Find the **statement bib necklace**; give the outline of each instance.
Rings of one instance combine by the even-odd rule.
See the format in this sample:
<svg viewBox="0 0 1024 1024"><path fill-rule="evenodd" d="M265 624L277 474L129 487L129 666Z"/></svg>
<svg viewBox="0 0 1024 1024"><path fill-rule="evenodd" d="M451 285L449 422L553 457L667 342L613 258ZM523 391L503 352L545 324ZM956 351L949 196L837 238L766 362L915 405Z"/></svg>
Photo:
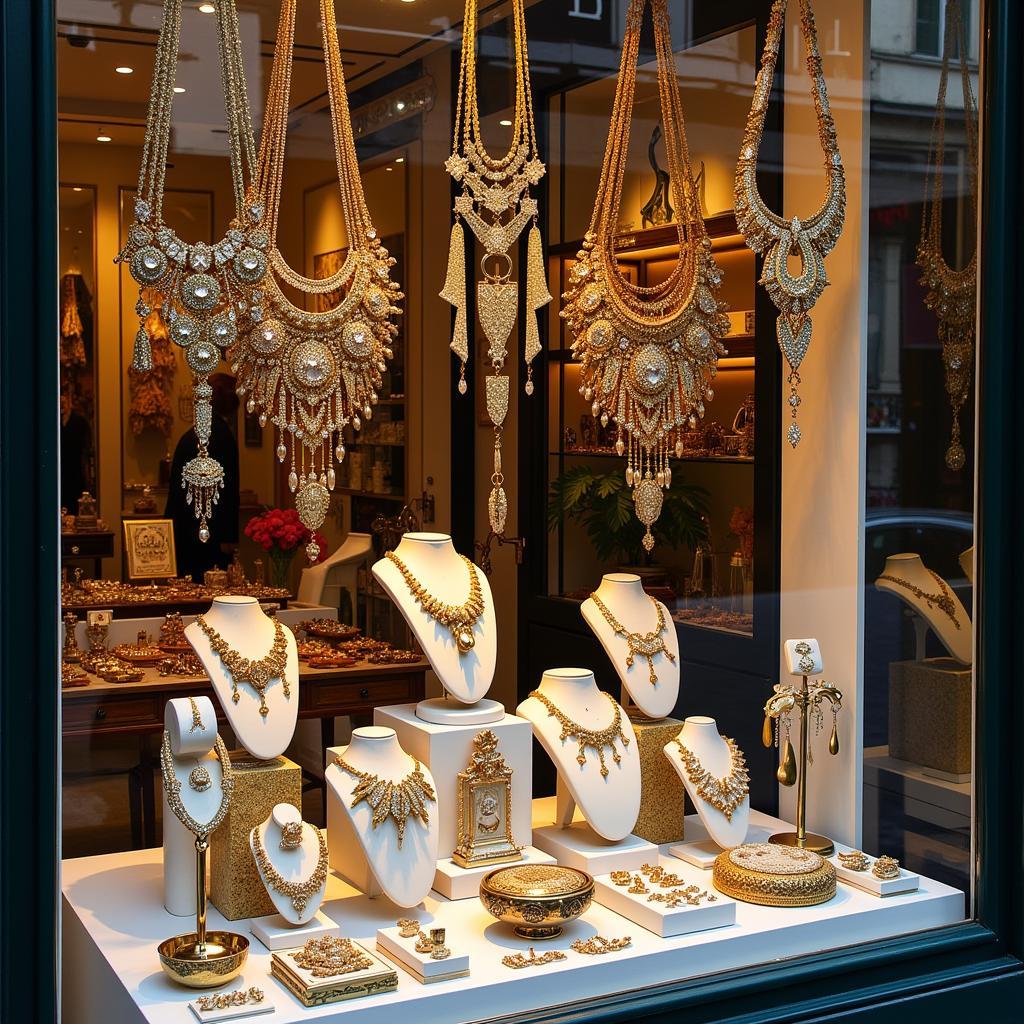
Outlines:
<svg viewBox="0 0 1024 1024"><path fill-rule="evenodd" d="M945 580L932 570L926 569L939 587L938 593L929 593L909 581L896 576L885 574L879 576L877 580L885 580L909 591L920 599L925 601L929 608L937 607L950 618L958 631L961 627L956 615L956 604L952 593Z"/></svg>
<svg viewBox="0 0 1024 1024"><path fill-rule="evenodd" d="M274 867L266 853L262 843L258 825L252 829L251 836L253 850L257 864L263 876L275 891L291 900L295 912L300 915L304 912L308 900L319 891L327 877L328 859L328 848L321 829L315 828L319 845L319 854L315 869L307 880L296 882L285 880Z"/></svg>
<svg viewBox="0 0 1024 1024"><path fill-rule="evenodd" d="M483 596L476 567L468 557L460 555L469 572L470 590L468 598L459 605L448 604L431 595L412 573L396 553L390 550L386 556L400 572L412 595L425 613L449 630L457 646L460 656L468 653L475 645L473 629L484 609Z"/></svg>
<svg viewBox="0 0 1024 1024"><path fill-rule="evenodd" d="M742 142L734 183L734 195L737 224L751 250L764 257L761 281L779 312L776 329L778 343L791 369L787 379L790 389L789 404L792 421L787 430L787 439L794 449L802 437L796 418L801 399L798 390L800 382L799 368L810 344L812 327L809 312L827 286L824 259L833 249L843 229L846 202L845 177L819 51L811 0L800 0L800 23L817 122L819 140L824 156L827 191L822 205L810 217L785 219L767 208L758 191L756 176L758 158L784 24L787 0L774 0L768 23L765 44ZM800 274L794 276L788 269L788 258L798 253L801 264Z"/></svg>
<svg viewBox="0 0 1024 1024"><path fill-rule="evenodd" d="M703 766L695 754L685 746L679 737L674 738L688 779L696 791L698 797L719 811L731 822L733 814L746 798L749 791L749 774L746 768L745 757L733 739L722 736L729 749L731 762L729 774L721 779L715 777Z"/></svg>
<svg viewBox="0 0 1024 1024"><path fill-rule="evenodd" d="M624 747L628 747L629 740L622 728L621 710L617 702L608 693L603 693L613 708L613 720L606 728L600 730L590 729L575 722L569 718L544 694L538 690L534 690L528 695L538 700L557 721L561 726L560 742L570 737L578 743L577 763L581 766L586 764L585 748L590 747L597 752L600 763L600 770L602 777L608 777L609 771L605 762L604 747L610 748L614 763L619 764L622 758L614 744L616 739L620 739Z"/></svg>
<svg viewBox="0 0 1024 1024"><path fill-rule="evenodd" d="M654 668L653 657L662 652L670 662L675 663L675 657L668 649L664 640L664 634L666 630L666 620L661 603L651 598L657 614L657 629L646 633L628 632L607 607L595 591L590 596L595 605L616 634L625 638L628 648L626 662L627 668L632 667L635 654L644 657L648 660L650 682L655 685L658 681Z"/></svg>
<svg viewBox="0 0 1024 1024"><path fill-rule="evenodd" d="M232 702L236 704L240 701L239 683L248 683L257 691L261 702L259 712L265 718L270 710L266 703L265 691L274 679L281 679L285 698L290 698L290 687L285 673L288 658L287 643L283 627L279 621L274 620L274 639L270 652L260 659L249 659L232 649L218 632L208 624L202 614L195 620L208 639L212 650L220 659L230 677L232 686Z"/></svg>
<svg viewBox="0 0 1024 1024"><path fill-rule="evenodd" d="M165 795L168 805L180 822L200 839L204 839L217 829L223 821L229 808L234 785L232 765L225 744L218 733L215 742L215 749L221 768L221 786L222 794L219 806L213 817L206 823L198 822L190 815L181 799L181 784L174 770L175 759L171 749L169 732L164 731L160 756L161 770ZM203 789L210 788L208 783Z"/></svg>
<svg viewBox="0 0 1024 1024"><path fill-rule="evenodd" d="M341 755L336 755L334 763L345 771L356 777L359 781L352 793L352 809L364 800L372 810L372 828L376 828L389 817L393 819L397 828L398 848L402 848L407 820L411 816L419 818L425 826L429 825L429 816L426 801L435 802L436 798L433 788L422 773L419 761L414 759L414 769L398 782L383 780L375 774L359 770L345 761Z"/></svg>

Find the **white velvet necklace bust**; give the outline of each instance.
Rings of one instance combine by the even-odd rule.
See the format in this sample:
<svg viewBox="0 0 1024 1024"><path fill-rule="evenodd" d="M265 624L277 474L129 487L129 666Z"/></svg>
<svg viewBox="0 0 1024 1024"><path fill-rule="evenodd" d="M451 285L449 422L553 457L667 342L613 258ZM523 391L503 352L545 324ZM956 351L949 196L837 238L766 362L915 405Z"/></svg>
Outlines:
<svg viewBox="0 0 1024 1024"><path fill-rule="evenodd" d="M541 701L531 695L518 706L517 713L532 722L535 735L554 763L560 778L567 786L573 799L594 831L604 839L616 842L626 837L635 825L640 808L641 782L639 749L632 723L620 708L621 728L629 744L616 737L612 742L621 759L617 765L608 746L603 751L608 774L602 777L598 752L592 747L584 748L585 764L578 763L579 743L571 736L561 739L562 726ZM570 720L589 729L601 730L612 724L614 711L610 697L598 688L592 672L582 669L564 668L546 670L537 689Z"/></svg>
<svg viewBox="0 0 1024 1024"><path fill-rule="evenodd" d="M657 682L650 683L650 666L645 656L634 654L632 666L627 666L629 647L626 638L616 633L591 597L580 606L583 618L600 641L619 677L623 687L632 702L645 715L653 719L662 719L672 712L678 698L680 682L678 635L667 608L654 600L644 591L640 576L628 573L605 574L596 592L599 598L627 632L644 633L657 631L659 606L666 625L661 635L667 650L675 660L671 660L662 652L655 654L652 660Z"/></svg>
<svg viewBox="0 0 1024 1024"><path fill-rule="evenodd" d="M299 665L295 638L290 629L284 628L287 650L287 677L291 696L285 697L282 679L272 680L265 689L266 704L269 710L266 716L260 715L260 695L246 682L238 682L238 703L232 700L233 689L231 677L220 657L212 651L210 641L196 621L186 627L185 633L211 680L219 702L237 740L255 759L268 760L280 756L291 742L295 729L299 705ZM275 622L263 612L255 598L236 596L216 597L204 618L234 651L249 659L258 660L270 653L275 637Z"/></svg>

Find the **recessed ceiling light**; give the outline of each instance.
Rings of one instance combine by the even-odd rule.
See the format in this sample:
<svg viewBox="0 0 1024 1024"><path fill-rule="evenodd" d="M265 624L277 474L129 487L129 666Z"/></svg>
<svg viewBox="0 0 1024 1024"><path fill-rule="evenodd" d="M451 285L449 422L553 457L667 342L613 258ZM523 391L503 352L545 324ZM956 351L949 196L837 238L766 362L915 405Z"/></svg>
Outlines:
<svg viewBox="0 0 1024 1024"><path fill-rule="evenodd" d="M402 0L402 2L407 3L412 3L415 1L413 0Z"/></svg>
<svg viewBox="0 0 1024 1024"><path fill-rule="evenodd" d="M392 166L388 165L387 167L386 165L386 169L388 172L392 172L394 168Z"/></svg>
<svg viewBox="0 0 1024 1024"><path fill-rule="evenodd" d="M181 94L186 92L185 87L179 86L174 86L172 91L176 94Z"/></svg>
<svg viewBox="0 0 1024 1024"><path fill-rule="evenodd" d="M396 158L395 163L398 164L404 163L405 158L403 157L400 157Z"/></svg>
<svg viewBox="0 0 1024 1024"><path fill-rule="evenodd" d="M99 134L96 138L96 142L104 143L111 142L112 138L108 135L104 134Z"/></svg>
<svg viewBox="0 0 1024 1024"><path fill-rule="evenodd" d="M498 123L502 126L507 127L511 127L513 122L509 119L503 119Z"/></svg>
<svg viewBox="0 0 1024 1024"><path fill-rule="evenodd" d="M80 192L84 189L80 186L74 186L73 189L74 192Z"/></svg>
<svg viewBox="0 0 1024 1024"><path fill-rule="evenodd" d="M119 66L115 68L116 73L123 75L129 75L133 73L134 69L128 66Z"/></svg>
<svg viewBox="0 0 1024 1024"><path fill-rule="evenodd" d="M208 14L214 14L216 9L213 3L201 3L198 8L201 13Z"/></svg>

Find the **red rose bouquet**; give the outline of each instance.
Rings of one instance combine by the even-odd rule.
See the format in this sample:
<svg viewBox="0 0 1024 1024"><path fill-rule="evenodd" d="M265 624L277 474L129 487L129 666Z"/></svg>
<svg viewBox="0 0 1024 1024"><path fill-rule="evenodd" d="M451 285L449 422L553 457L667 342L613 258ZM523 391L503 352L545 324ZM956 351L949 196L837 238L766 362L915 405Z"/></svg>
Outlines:
<svg viewBox="0 0 1024 1024"><path fill-rule="evenodd" d="M296 510L272 508L250 519L244 529L244 534L270 554L270 565L273 576L272 585L286 586L291 562L297 547L306 545L312 540L319 546L318 563L327 556L327 542L321 533L310 530L302 524Z"/></svg>

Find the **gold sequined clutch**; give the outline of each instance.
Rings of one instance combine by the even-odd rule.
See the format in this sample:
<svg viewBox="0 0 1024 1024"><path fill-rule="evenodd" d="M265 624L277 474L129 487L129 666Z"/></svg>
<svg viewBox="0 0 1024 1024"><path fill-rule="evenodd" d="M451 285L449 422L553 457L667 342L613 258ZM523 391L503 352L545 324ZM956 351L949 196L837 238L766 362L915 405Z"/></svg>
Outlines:
<svg viewBox="0 0 1024 1024"><path fill-rule="evenodd" d="M713 866L713 885L721 892L737 900L760 905L783 907L811 906L826 902L836 894L836 872L831 862L810 851L767 843L743 844L719 854Z"/></svg>

